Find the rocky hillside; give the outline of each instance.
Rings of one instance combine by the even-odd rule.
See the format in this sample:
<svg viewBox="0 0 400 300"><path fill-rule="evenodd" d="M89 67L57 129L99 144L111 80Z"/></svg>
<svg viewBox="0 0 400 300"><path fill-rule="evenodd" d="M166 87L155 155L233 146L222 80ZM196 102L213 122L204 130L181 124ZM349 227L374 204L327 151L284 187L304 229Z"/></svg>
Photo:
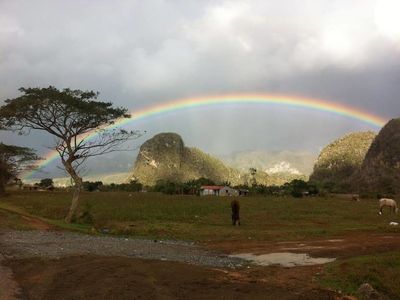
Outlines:
<svg viewBox="0 0 400 300"><path fill-rule="evenodd" d="M376 135L374 132L369 131L365 132L351 133L331 143L322 150L314 166L313 174L310 177L310 181L324 187L333 192L349 192L353 188L350 179L355 173L359 171L368 150L372 142Z"/></svg>
<svg viewBox="0 0 400 300"><path fill-rule="evenodd" d="M356 187L358 187L361 194L368 193L393 195L396 194L400 194L400 118L389 121L384 127L383 127L369 149L362 164L361 170L358 175L354 177L354 183Z"/></svg>
<svg viewBox="0 0 400 300"><path fill-rule="evenodd" d="M186 147L181 137L175 133L161 133L146 141L140 148L130 179L136 179L146 185L153 185L159 180L169 180L173 181L184 182L202 177L208 178L219 184L229 181L233 185L245 184L250 185L254 183L268 185L280 185L285 183L294 179L307 179L302 174L290 174L291 169L286 165L280 165L270 174L261 169L257 169L256 173L251 175L249 169L252 165L240 170L227 166L220 160L195 148Z"/></svg>
<svg viewBox="0 0 400 300"><path fill-rule="evenodd" d="M208 178L218 183L229 181L234 184L239 184L241 181L240 173L236 170L226 166L219 160L203 152L196 148L185 147L183 140L178 134L172 133L161 133L146 141L140 148L132 173L134 178L138 179L142 183L146 185L153 185L160 179L184 182L190 180L202 177Z"/></svg>

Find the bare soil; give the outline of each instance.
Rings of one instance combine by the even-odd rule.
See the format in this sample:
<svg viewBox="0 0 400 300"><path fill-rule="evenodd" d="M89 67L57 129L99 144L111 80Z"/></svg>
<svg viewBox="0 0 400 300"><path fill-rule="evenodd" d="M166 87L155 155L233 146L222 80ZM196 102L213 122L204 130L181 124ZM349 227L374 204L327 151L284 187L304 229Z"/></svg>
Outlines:
<svg viewBox="0 0 400 300"><path fill-rule="evenodd" d="M19 290L18 298L23 299L189 299L341 299L341 295L333 291L318 288L315 277L323 271L322 265L306 266L287 268L276 266L237 266L233 268L226 266L213 266L157 259L144 259L132 257L114 256L109 251L108 256L93 255L91 250L84 255L74 255L70 253L56 256L48 255L22 255L17 251L2 264L9 270L13 270L15 292ZM400 249L400 235L371 235L361 234L333 239L289 242L276 242L244 241L212 243L206 246L216 255L220 250L227 254L249 252L259 254L278 252L283 250L295 253L307 253L313 256L345 257ZM73 234L56 232L63 235L64 242L74 245ZM0 250L9 254L10 247L3 241ZM177 243L179 251L191 251L186 244L181 245ZM23 247L20 241L14 240L13 247ZM35 234L44 234L40 231Z"/></svg>
<svg viewBox="0 0 400 300"><path fill-rule="evenodd" d="M55 227L39 219L27 216L22 215L21 217L24 223L28 225L30 227L34 229L39 230L45 231L57 229Z"/></svg>
<svg viewBox="0 0 400 300"><path fill-rule="evenodd" d="M210 242L205 244L208 248L230 254L235 253L250 253L258 255L269 253L289 252L296 253L306 253L313 257L328 257L343 258L382 252L393 251L400 249L400 234L378 234L358 233L345 236L337 237L332 237L325 239L276 242L249 240L224 241L218 242Z"/></svg>
<svg viewBox="0 0 400 300"><path fill-rule="evenodd" d="M274 267L265 268L259 267L239 270L212 268L181 263L164 261L117 257L76 256L53 260L34 258L36 259L10 260L7 264L14 272L14 277L21 287L20 298L25 299L335 299L335 293L331 291L318 289L313 282L313 274L321 270L319 266L285 269Z"/></svg>

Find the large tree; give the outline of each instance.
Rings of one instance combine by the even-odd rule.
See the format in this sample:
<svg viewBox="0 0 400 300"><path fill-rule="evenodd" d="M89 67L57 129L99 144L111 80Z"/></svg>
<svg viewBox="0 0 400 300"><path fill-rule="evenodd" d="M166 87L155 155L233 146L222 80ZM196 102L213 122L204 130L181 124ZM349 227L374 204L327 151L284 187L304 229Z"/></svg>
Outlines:
<svg viewBox="0 0 400 300"><path fill-rule="evenodd" d="M17 179L17 176L21 171L35 167L31 164L36 160L39 159L36 155L33 149L0 143L0 196L5 196L5 186L8 181L13 178Z"/></svg>
<svg viewBox="0 0 400 300"><path fill-rule="evenodd" d="M52 146L58 153L65 170L70 176L74 183L74 191L70 208L65 220L68 224L74 219L79 203L79 195L82 188L82 178L79 173L79 168L88 158L112 152L118 150L122 150L120 146L130 139L138 136L138 132L114 128L108 125L114 124L117 119L130 117L125 108L116 107L110 102L97 101L98 92L66 89L62 91L50 86L46 88L19 88L22 95L14 99L7 99L0 109L0 125L23 134L29 133L31 129L41 130L49 133L55 137L55 142Z"/></svg>

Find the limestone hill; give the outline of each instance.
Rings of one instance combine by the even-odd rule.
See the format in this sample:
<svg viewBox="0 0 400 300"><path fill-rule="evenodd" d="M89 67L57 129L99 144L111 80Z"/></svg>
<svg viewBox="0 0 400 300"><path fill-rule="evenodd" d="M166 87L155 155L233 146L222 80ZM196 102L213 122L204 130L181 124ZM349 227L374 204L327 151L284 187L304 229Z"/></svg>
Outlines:
<svg viewBox="0 0 400 300"><path fill-rule="evenodd" d="M297 174L290 174L279 172L268 174L259 168L253 176L249 171L250 166L240 171L237 169L226 166L222 161L196 148L186 147L181 137L175 133L161 133L148 140L141 146L132 171L130 179L136 179L145 185L153 185L159 180L168 180L178 182L184 182L202 177L210 179L218 184L229 182L234 185L245 184L250 185L254 183L266 185L280 185L285 183L294 179L306 179L305 175Z"/></svg>
<svg viewBox="0 0 400 300"><path fill-rule="evenodd" d="M226 166L219 160L203 152L196 148L185 147L183 140L178 134L172 133L160 133L145 142L141 147L132 172L134 177L142 183L146 185L153 185L159 180L169 180L183 182L202 177L208 178L218 183L228 181L234 184L239 184L241 180L239 171L233 169Z"/></svg>
<svg viewBox="0 0 400 300"><path fill-rule="evenodd" d="M389 121L385 126L384 126L374 140L366 155L361 167L361 170L358 175L354 179L354 183L359 189L361 193L376 193L392 195L396 194L400 194L400 118Z"/></svg>
<svg viewBox="0 0 400 300"><path fill-rule="evenodd" d="M352 189L352 183L350 179L355 173L359 171L368 150L372 142L376 135L374 132L369 131L367 132L359 132L349 134L333 142L325 147L321 152L314 166L314 170L310 177L310 182L314 183L327 189L333 192L350 192Z"/></svg>

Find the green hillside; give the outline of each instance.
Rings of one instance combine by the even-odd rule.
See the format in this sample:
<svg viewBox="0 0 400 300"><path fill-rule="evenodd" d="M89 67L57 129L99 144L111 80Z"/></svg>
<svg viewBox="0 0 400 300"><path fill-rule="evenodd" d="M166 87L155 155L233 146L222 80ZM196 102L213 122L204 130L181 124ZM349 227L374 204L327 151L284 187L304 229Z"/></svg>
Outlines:
<svg viewBox="0 0 400 300"><path fill-rule="evenodd" d="M336 140L325 147L321 152L314 167L313 172L310 177L310 182L314 183L327 189L333 192L348 192L352 191L352 184L350 179L354 174L360 170L362 164L366 154L372 142L376 135L377 134L369 130L368 132L362 132L352 133Z"/></svg>

